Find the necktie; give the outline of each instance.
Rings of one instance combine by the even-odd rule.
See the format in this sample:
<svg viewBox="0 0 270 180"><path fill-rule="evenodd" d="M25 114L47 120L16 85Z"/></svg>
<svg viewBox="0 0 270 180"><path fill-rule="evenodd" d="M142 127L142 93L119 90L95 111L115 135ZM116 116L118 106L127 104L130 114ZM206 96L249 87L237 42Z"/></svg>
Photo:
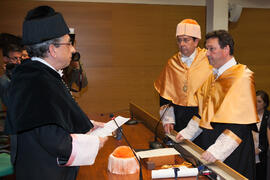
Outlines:
<svg viewBox="0 0 270 180"><path fill-rule="evenodd" d="M215 81L218 77L218 70L217 69L213 69L213 73L215 78Z"/></svg>

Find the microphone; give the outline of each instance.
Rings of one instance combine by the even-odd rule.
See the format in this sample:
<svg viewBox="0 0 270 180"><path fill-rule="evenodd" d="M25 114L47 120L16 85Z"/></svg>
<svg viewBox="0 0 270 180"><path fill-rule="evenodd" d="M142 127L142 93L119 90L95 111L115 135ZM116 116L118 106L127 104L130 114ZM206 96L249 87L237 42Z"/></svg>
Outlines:
<svg viewBox="0 0 270 180"><path fill-rule="evenodd" d="M142 167L141 163L134 150L127 139L122 130L122 127L121 129L115 120L114 114L110 114L110 116L109 116L115 123L118 128L121 132L121 133L129 147L130 147L135 157L139 164L139 179L142 180L143 180L142 171Z"/></svg>
<svg viewBox="0 0 270 180"><path fill-rule="evenodd" d="M171 100L167 105L166 109L165 109L160 118L155 128L154 134L155 132L154 141L150 142L149 145L150 148L153 149L163 148L163 146L157 139L157 129L163 117L169 108L172 104Z"/></svg>
<svg viewBox="0 0 270 180"><path fill-rule="evenodd" d="M138 123L138 122L135 118L134 120L133 112L131 112L131 119L126 122L125 124L128 125L134 125Z"/></svg>

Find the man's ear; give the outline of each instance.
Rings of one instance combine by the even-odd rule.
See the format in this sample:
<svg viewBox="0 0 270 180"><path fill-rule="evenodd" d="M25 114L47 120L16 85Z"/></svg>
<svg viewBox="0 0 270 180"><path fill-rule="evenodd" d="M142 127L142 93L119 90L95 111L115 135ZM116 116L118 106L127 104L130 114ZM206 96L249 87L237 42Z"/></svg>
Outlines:
<svg viewBox="0 0 270 180"><path fill-rule="evenodd" d="M226 45L223 49L224 51L223 52L227 55L231 54L230 53L230 49L229 45Z"/></svg>
<svg viewBox="0 0 270 180"><path fill-rule="evenodd" d="M199 43L200 39L196 38L195 40L196 46L197 47Z"/></svg>
<svg viewBox="0 0 270 180"><path fill-rule="evenodd" d="M55 46L52 44L50 44L49 47L49 52L50 56L55 57L56 57L56 51L57 51Z"/></svg>

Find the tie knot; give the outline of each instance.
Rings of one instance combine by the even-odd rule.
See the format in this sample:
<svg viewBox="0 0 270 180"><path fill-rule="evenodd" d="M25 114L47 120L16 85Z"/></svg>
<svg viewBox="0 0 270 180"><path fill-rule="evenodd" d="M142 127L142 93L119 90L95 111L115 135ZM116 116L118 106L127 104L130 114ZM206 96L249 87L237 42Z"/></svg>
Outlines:
<svg viewBox="0 0 270 180"><path fill-rule="evenodd" d="M213 74L215 78L216 80L218 76L218 70L217 69L213 69Z"/></svg>

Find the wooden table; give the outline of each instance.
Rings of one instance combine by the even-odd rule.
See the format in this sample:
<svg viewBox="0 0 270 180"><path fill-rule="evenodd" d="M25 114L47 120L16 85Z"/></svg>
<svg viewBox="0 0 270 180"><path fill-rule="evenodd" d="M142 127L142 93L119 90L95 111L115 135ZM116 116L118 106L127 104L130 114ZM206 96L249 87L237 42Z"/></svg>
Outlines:
<svg viewBox="0 0 270 180"><path fill-rule="evenodd" d="M78 172L77 180L131 180L139 180L139 173L134 174L130 175L118 175L110 173L107 169L108 162L108 158L115 148L121 145L128 145L124 140L117 140L110 136L104 147L100 150L95 162L93 166L84 166L80 167L79 174ZM141 123L134 125L123 125L122 127L125 135L131 145L134 149L149 149L149 141L153 141L154 135L148 128ZM91 119L98 121L106 122L110 120L107 114L105 117L98 114L90 114ZM144 165L142 165L143 179L147 180L151 179L151 171L146 169ZM197 179L194 177L189 177L187 178L180 178L186 180ZM123 117L129 117L128 113L125 114L121 113ZM209 179L204 177L199 178L202 179Z"/></svg>

